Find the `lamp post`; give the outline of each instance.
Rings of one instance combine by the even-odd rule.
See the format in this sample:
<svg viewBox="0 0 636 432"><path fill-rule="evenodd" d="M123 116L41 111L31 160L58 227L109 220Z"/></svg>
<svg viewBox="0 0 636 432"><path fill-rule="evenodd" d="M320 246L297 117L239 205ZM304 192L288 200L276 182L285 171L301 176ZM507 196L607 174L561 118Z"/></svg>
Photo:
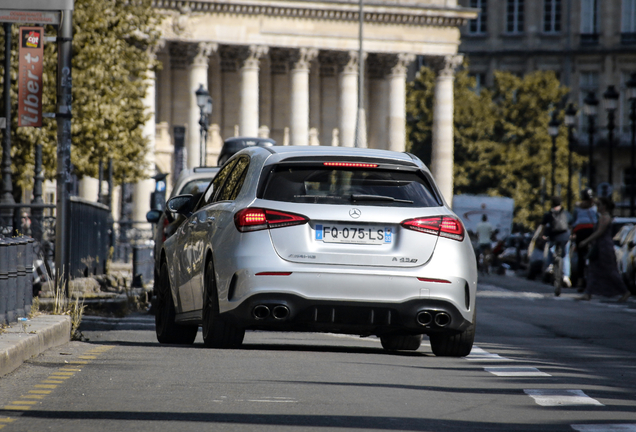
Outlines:
<svg viewBox="0 0 636 432"><path fill-rule="evenodd" d="M608 180L609 186L613 184L612 178L613 170L613 147L615 123L615 112L618 106L619 93L615 89L614 85L609 85L603 96L605 103L605 108L608 114L608 122L607 126L608 132L608 155L609 159L608 172Z"/></svg>
<svg viewBox="0 0 636 432"><path fill-rule="evenodd" d="M560 123L557 118L557 111L553 111L551 120L548 125L548 133L552 139L551 166L551 196L555 195L556 182L555 178L556 162L556 139L558 135L559 131Z"/></svg>
<svg viewBox="0 0 636 432"><path fill-rule="evenodd" d="M565 124L568 130L568 170L567 193L567 205L568 211L572 211L571 201L572 193L572 187L571 183L572 177L572 162L573 140L573 130L575 126L576 121L576 117L577 111L571 102L565 110Z"/></svg>
<svg viewBox="0 0 636 432"><path fill-rule="evenodd" d="M588 172L588 187L594 189L593 166L593 148L595 128L594 120L597 113L597 109L599 102L594 92L589 92L587 97L584 100L584 112L588 119L588 133L589 149Z"/></svg>
<svg viewBox="0 0 636 432"><path fill-rule="evenodd" d="M626 85L628 89L628 98L630 102L631 139L631 153L630 176L630 216L635 216L635 208L636 174L635 170L636 160L636 72L631 74L631 76Z"/></svg>
<svg viewBox="0 0 636 432"><path fill-rule="evenodd" d="M208 92L201 83L200 86L195 92L197 105L200 109L200 121L199 119L201 137L200 142L200 166L206 166L207 154L207 139L209 123L209 116L212 112L213 104Z"/></svg>

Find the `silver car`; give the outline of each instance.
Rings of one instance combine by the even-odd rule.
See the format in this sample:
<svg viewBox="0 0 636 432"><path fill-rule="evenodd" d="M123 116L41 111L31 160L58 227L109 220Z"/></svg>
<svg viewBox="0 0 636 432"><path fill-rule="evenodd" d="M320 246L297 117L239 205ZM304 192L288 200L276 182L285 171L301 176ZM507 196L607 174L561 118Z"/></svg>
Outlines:
<svg viewBox="0 0 636 432"><path fill-rule="evenodd" d="M167 203L170 209L188 218L165 242L161 251L156 320L157 338L162 343L192 344L201 324L206 347L239 347L247 329L283 331L329 332L379 337L386 350L417 350L425 333L436 356L466 356L471 350L475 333L475 299L477 276L475 256L464 226L444 201L427 167L411 154L379 150L333 147L277 147L243 149L227 162L199 200L190 195L175 196Z"/></svg>

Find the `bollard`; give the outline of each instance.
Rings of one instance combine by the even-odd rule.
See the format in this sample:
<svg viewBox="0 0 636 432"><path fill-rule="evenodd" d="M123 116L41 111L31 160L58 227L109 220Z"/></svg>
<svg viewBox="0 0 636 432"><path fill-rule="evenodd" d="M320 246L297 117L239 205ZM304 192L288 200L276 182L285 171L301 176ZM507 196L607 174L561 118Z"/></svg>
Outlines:
<svg viewBox="0 0 636 432"><path fill-rule="evenodd" d="M27 242L24 237L15 237L16 247L16 271L17 275L16 284L16 300L15 311L17 317L25 317L25 301L26 279L26 248Z"/></svg>
<svg viewBox="0 0 636 432"><path fill-rule="evenodd" d="M12 323L17 321L16 310L17 273L17 242L13 239L8 239L8 272L7 295L7 306L6 319L7 323Z"/></svg>
<svg viewBox="0 0 636 432"><path fill-rule="evenodd" d="M34 269L33 265L34 261L34 253L33 249L35 240L32 238L26 238L27 242L26 246L25 265L26 276L25 278L26 288L24 292L25 296L24 298L25 312L25 316L28 316L31 312L31 308L33 300L33 275Z"/></svg>
<svg viewBox="0 0 636 432"><path fill-rule="evenodd" d="M9 244L2 238L0 238L0 326L8 323L6 312L7 314L8 288L8 262Z"/></svg>

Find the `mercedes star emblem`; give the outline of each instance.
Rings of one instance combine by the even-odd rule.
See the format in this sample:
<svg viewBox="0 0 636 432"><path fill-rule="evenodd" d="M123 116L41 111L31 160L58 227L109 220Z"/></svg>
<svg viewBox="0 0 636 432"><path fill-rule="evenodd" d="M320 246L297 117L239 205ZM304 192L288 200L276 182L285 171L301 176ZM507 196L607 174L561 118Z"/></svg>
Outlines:
<svg viewBox="0 0 636 432"><path fill-rule="evenodd" d="M361 212L359 209L355 208L354 208L350 210L349 213L350 216L355 219L359 218L361 216Z"/></svg>

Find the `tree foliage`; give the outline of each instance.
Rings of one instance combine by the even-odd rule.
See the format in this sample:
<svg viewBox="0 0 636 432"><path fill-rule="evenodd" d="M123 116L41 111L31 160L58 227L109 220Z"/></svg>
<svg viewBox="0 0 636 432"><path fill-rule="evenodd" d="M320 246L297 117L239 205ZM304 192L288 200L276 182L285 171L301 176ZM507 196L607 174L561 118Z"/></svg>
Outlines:
<svg viewBox="0 0 636 432"><path fill-rule="evenodd" d="M152 0L76 0L73 16L73 43L72 76L73 81L72 160L75 174L79 177L86 175L97 178L98 162L113 158L116 183L136 181L144 175L144 159L147 141L142 134L142 127L148 118L143 105L143 99L147 89L148 72L157 65L149 51L159 43L159 16L151 6ZM14 183L27 188L33 175L33 150L36 143L43 144L45 178L54 179L56 170L57 127L54 119L45 119L42 129L17 127L17 82L18 44L17 40L18 26L14 24L12 52L12 156ZM45 43L43 112L55 112L57 56L56 43ZM54 27L46 27L46 35L57 35ZM4 33L0 38L4 48ZM0 64L0 76L4 73Z"/></svg>
<svg viewBox="0 0 636 432"><path fill-rule="evenodd" d="M540 71L529 74L521 78L506 72L496 72L494 86L490 89L483 89L478 93L474 91L475 81L465 69L458 73L455 80L454 137L454 152L455 156L454 183L455 194L479 194L510 197L515 200L515 222L530 228L534 227L547 207L543 200L542 185L550 185L552 140L548 133L548 125L552 111L556 108L562 125L556 141L556 183L562 186L562 195L566 194L568 150L567 130L563 123L562 101L569 91L559 83L552 71ZM415 81L407 86L407 148L429 165L431 159L433 106L435 75L430 69L422 68ZM573 157L573 173L577 173L585 159L574 152Z"/></svg>

